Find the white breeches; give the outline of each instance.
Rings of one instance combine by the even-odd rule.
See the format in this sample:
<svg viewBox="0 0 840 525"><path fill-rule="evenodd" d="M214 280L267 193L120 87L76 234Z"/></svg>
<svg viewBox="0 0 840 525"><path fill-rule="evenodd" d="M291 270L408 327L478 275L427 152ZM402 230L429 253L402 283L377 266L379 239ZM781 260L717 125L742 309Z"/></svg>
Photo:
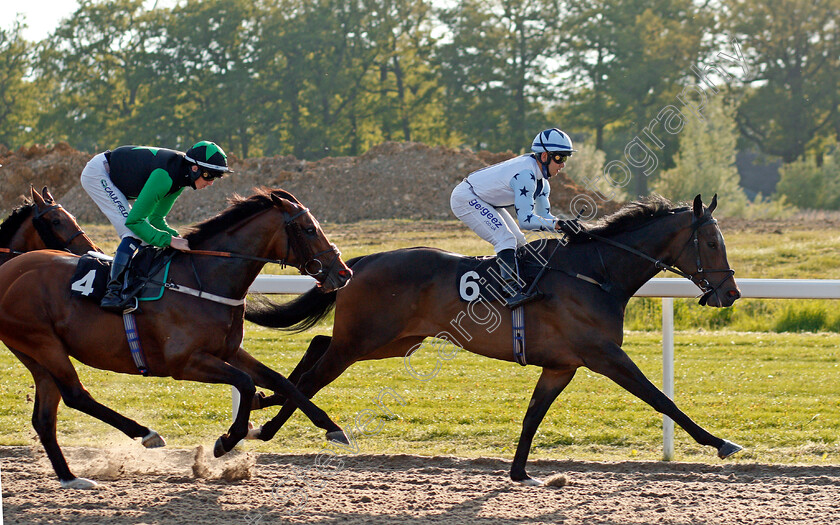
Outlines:
<svg viewBox="0 0 840 525"><path fill-rule="evenodd" d="M515 220L504 208L496 208L488 204L476 195L467 182L462 182L452 190L450 201L451 208L456 217L465 223L479 236L493 245L496 253L506 249L515 249L526 244L526 239Z"/></svg>
<svg viewBox="0 0 840 525"><path fill-rule="evenodd" d="M125 224L126 218L131 208L128 200L125 196L112 182L110 178L108 165L104 153L100 153L93 157L87 164L81 174L81 184L83 188L115 228L121 239L128 236L137 237Z"/></svg>

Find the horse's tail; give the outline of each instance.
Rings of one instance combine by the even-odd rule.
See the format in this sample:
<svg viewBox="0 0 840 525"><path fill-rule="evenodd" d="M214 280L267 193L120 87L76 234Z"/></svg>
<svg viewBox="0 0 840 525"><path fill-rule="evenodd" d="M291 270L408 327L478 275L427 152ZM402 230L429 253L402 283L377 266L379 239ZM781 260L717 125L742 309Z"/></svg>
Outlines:
<svg viewBox="0 0 840 525"><path fill-rule="evenodd" d="M295 332L302 332L311 328L327 316L335 306L337 291L323 293L317 288L313 288L290 302L283 304L276 303L264 296L258 295L246 303L245 319L258 325L273 328ZM351 267L363 257L358 257L345 262Z"/></svg>
<svg viewBox="0 0 840 525"><path fill-rule="evenodd" d="M274 302L264 296L259 296L246 302L245 319L261 326L297 332L301 332L311 328L327 316L335 306L336 292L323 293L319 289L315 288L287 303L279 304Z"/></svg>

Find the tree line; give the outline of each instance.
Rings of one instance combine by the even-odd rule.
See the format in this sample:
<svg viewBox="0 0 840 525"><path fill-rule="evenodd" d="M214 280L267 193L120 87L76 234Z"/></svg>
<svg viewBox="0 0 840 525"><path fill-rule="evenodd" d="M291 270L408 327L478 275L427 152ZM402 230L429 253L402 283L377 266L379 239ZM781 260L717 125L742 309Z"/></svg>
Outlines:
<svg viewBox="0 0 840 525"><path fill-rule="evenodd" d="M143 0L80 0L76 11L42 42L29 42L22 37L23 20L5 21L0 29L0 143L12 148L37 142L67 141L77 149L92 152L131 142L185 148L200 137L215 141L239 157L290 155L304 159L360 154L387 139L519 153L543 127L558 126L611 159L622 159L635 183L623 190L641 195L667 171L677 168L680 137L675 119L661 116L668 106L685 112L683 120L703 120L703 95L726 98L727 116L734 120L736 149L751 148L788 163L809 161L820 167L840 135L840 0L644 0L186 0L171 8L145 8ZM657 172L641 160L655 152ZM625 177L613 171L609 182L620 186ZM659 117L659 133L649 127Z"/></svg>

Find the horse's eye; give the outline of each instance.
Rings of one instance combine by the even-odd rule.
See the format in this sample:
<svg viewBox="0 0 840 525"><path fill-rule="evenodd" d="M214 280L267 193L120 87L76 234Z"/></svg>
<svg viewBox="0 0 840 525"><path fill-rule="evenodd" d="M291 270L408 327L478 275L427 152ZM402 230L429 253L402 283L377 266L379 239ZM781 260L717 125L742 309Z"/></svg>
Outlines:
<svg viewBox="0 0 840 525"><path fill-rule="evenodd" d="M713 241L707 243L707 246L712 249L716 249L717 247L717 243Z"/></svg>
<svg viewBox="0 0 840 525"><path fill-rule="evenodd" d="M53 219L52 221L52 225L55 226L59 226L61 223L62 222L58 219Z"/></svg>
<svg viewBox="0 0 840 525"><path fill-rule="evenodd" d="M304 229L305 233L309 235L315 235L317 231L315 227L309 227Z"/></svg>

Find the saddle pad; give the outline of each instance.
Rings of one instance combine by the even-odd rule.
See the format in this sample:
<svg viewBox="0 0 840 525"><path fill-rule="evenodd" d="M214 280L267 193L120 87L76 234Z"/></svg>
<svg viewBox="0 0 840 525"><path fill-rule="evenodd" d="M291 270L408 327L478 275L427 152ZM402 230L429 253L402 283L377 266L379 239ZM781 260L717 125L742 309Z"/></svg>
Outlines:
<svg viewBox="0 0 840 525"><path fill-rule="evenodd" d="M71 295L81 297L100 302L106 292L110 271L110 262L90 255L83 255L78 261L75 272L71 278L70 283Z"/></svg>
<svg viewBox="0 0 840 525"><path fill-rule="evenodd" d="M461 300L467 302L474 301L480 297L487 302L501 301L508 296L502 291L502 281L499 274L500 270L495 255L486 257L465 257L459 262L456 273L456 284ZM522 260L518 261L520 276L524 281L526 290L539 270L530 264L523 264Z"/></svg>
<svg viewBox="0 0 840 525"><path fill-rule="evenodd" d="M163 295L165 289L164 284L168 278L169 267L175 251L169 250L163 250L150 246L141 248L132 259L126 277L127 284L123 293L124 297L135 296L141 301L152 301L159 300Z"/></svg>

